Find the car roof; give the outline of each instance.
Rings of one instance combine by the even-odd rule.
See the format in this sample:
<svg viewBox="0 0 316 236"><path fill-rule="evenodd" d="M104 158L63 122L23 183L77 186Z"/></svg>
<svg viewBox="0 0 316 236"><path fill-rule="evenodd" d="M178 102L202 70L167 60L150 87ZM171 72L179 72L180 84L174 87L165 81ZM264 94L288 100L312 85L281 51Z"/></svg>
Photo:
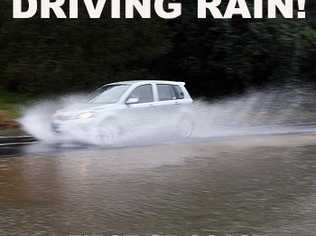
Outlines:
<svg viewBox="0 0 316 236"><path fill-rule="evenodd" d="M117 82L109 84L109 85L122 84L143 84L147 83L164 84L181 85L185 85L185 82L172 81L156 80L130 80L132 81L127 81Z"/></svg>

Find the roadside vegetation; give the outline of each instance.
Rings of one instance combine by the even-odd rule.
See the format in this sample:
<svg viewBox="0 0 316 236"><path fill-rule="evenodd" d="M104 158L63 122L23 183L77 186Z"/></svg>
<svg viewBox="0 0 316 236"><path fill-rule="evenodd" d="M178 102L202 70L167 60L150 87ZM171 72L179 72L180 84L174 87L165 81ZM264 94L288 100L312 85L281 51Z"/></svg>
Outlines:
<svg viewBox="0 0 316 236"><path fill-rule="evenodd" d="M30 101L31 101L30 96L22 95L14 93L11 93L2 88L0 88L0 129L15 129L19 128L19 127L18 123L14 120L20 117L21 113L22 106L26 104Z"/></svg>

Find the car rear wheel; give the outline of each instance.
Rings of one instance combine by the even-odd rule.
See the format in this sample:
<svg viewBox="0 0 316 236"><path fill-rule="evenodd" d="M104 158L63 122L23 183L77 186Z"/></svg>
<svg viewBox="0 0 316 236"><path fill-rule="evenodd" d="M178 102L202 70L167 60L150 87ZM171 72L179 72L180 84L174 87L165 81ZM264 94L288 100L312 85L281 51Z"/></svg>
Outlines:
<svg viewBox="0 0 316 236"><path fill-rule="evenodd" d="M179 121L177 125L180 137L185 138L191 137L193 132L194 127L194 123L193 120L188 117L182 117Z"/></svg>

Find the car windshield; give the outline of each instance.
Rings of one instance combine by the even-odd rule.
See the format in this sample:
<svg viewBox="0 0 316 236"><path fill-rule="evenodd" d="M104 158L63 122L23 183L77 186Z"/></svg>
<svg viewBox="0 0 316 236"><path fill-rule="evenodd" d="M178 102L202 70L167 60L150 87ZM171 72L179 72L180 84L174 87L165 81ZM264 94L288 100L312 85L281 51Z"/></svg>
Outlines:
<svg viewBox="0 0 316 236"><path fill-rule="evenodd" d="M123 94L125 93L129 86L130 85L124 84L119 84L115 85L106 85L98 89L93 97L89 102L91 103L104 104L113 104L118 102Z"/></svg>

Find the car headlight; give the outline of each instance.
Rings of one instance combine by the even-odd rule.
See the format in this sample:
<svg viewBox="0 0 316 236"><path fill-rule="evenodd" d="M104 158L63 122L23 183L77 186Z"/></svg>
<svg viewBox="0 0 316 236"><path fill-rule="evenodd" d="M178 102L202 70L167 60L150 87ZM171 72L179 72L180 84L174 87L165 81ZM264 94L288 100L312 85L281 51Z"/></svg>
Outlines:
<svg viewBox="0 0 316 236"><path fill-rule="evenodd" d="M60 113L56 113L53 115L53 119L56 120L64 121L72 119L72 117L71 116Z"/></svg>
<svg viewBox="0 0 316 236"><path fill-rule="evenodd" d="M95 113L91 112L84 112L86 113L82 113L77 117L80 119L88 119L94 117Z"/></svg>

